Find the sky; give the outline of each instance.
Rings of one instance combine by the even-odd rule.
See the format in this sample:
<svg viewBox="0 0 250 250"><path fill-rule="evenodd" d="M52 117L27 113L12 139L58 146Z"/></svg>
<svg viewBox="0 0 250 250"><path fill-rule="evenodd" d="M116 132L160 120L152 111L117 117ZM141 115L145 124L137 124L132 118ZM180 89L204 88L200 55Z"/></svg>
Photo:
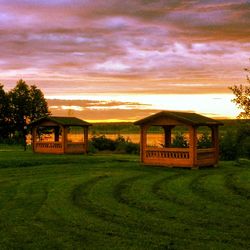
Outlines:
<svg viewBox="0 0 250 250"><path fill-rule="evenodd" d="M0 0L0 82L4 85L6 90L12 89L21 77L28 84L35 84L44 92L53 115L76 116L88 121L133 121L162 110L181 110L198 112L211 117L234 117L240 112L230 100L234 97L228 87L235 84L246 83L246 75L243 69L249 66L250 50L250 0L220 0L202 1L192 0L188 1L164 0L54 0Z"/></svg>

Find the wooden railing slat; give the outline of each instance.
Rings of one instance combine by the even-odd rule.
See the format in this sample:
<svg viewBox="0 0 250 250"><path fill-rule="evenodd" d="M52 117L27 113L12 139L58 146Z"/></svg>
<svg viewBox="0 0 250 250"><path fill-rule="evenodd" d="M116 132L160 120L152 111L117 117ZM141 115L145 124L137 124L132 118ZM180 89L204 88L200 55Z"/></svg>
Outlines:
<svg viewBox="0 0 250 250"><path fill-rule="evenodd" d="M149 158L166 158L183 159L189 159L190 157L189 153L189 149L186 149L182 150L174 148L174 150L171 148L166 149L168 150L164 149L159 149L161 150L155 149L147 149L146 152L146 157Z"/></svg>

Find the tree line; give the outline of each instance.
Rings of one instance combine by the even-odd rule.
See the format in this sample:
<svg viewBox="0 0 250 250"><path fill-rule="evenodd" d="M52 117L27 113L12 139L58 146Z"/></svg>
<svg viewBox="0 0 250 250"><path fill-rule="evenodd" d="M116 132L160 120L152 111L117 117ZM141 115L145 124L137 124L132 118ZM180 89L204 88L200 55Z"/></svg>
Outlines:
<svg viewBox="0 0 250 250"><path fill-rule="evenodd" d="M16 84L14 88L7 92L4 89L4 85L0 83L0 142L12 142L25 143L27 131L27 125L31 122L39 118L50 115L47 102L41 90L35 85L28 86L24 80L20 79Z"/></svg>

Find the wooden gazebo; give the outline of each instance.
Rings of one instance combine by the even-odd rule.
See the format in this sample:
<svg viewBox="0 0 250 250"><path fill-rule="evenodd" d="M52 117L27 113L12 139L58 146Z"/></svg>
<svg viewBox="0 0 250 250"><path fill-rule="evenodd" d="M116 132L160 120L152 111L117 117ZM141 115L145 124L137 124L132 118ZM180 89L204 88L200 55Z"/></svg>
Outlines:
<svg viewBox="0 0 250 250"><path fill-rule="evenodd" d="M87 153L88 139L88 129L91 124L87 122L77 118L73 117L60 117L51 116L47 117L41 118L35 121L30 124L32 129L32 147L34 152L43 153L59 154L72 153Z"/></svg>
<svg viewBox="0 0 250 250"><path fill-rule="evenodd" d="M163 111L135 122L134 125L139 125L141 129L140 142L140 152L141 162L146 165L157 165L171 167L184 167L197 168L201 166L214 166L218 163L219 155L218 127L223 124L213 119L194 113L170 111ZM188 127L188 147L182 148L171 147L171 131L174 127L179 125ZM147 146L147 130L152 126L161 126L164 131L164 144L162 148L157 147ZM197 130L199 126L208 126L211 130L211 147L207 148L198 148L197 143L198 139Z"/></svg>

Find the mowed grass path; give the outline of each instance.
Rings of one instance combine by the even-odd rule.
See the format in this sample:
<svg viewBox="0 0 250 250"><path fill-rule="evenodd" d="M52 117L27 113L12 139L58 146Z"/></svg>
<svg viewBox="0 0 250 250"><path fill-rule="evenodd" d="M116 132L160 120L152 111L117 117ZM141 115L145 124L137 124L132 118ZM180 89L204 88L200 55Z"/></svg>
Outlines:
<svg viewBox="0 0 250 250"><path fill-rule="evenodd" d="M190 170L180 169L170 169L151 167L141 167L137 156L105 155L86 156L72 155L61 156L32 154L32 152L9 151L0 153L0 249L174 249L250 249L250 163L246 162L239 165L232 162L223 162L215 169Z"/></svg>

